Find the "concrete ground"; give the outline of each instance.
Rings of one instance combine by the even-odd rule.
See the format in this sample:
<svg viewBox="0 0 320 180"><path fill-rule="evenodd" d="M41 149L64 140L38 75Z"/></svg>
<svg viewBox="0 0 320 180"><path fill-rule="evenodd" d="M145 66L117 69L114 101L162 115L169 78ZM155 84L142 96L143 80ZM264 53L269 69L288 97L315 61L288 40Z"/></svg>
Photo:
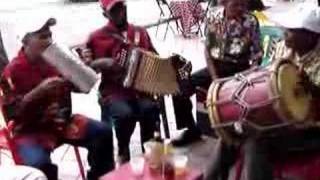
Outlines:
<svg viewBox="0 0 320 180"><path fill-rule="evenodd" d="M19 38L20 30L26 27L38 18L35 17L44 15L56 17L58 21L57 25L53 29L55 39L59 42L69 46L79 44L84 42L90 32L99 27L103 26L106 22L101 13L100 7L98 3L71 3L60 0L31 0L25 1L15 0L11 0L0 5L0 27L8 54L11 59L20 48ZM161 56L168 56L174 53L180 54L192 62L194 71L199 69L205 65L203 50L203 44L200 37L196 37L191 39L185 39L179 34L169 29L166 39L163 39L165 30L165 26L161 25L157 37L156 35L156 28L152 28L148 29L151 39ZM145 25L157 22L160 12L155 1L151 0L128 0L128 13L129 21L135 24L141 25ZM59 164L59 178L65 180L71 180L80 178L78 169L74 154L73 147L64 145L53 152L52 157L53 162ZM83 114L94 119L100 120L100 109L97 103L97 86L90 94L86 95L78 94L73 94L73 112ZM139 127L138 125L130 143L131 149L133 155L141 154L139 132ZM177 135L174 119L171 98L166 98L168 117L170 129L173 135ZM86 160L86 149L81 149L82 158L86 169L90 168ZM10 160L2 156L2 165L9 164ZM174 23L172 28L175 29Z"/></svg>

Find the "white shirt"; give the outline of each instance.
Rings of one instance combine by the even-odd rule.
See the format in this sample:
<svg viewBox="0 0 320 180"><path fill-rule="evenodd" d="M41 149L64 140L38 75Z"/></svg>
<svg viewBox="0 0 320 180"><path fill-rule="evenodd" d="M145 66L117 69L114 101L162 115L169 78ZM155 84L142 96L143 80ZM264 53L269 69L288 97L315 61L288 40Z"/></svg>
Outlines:
<svg viewBox="0 0 320 180"><path fill-rule="evenodd" d="M10 165L6 166L1 164L0 169L1 180L47 180L47 177L39 170L31 167L19 165Z"/></svg>

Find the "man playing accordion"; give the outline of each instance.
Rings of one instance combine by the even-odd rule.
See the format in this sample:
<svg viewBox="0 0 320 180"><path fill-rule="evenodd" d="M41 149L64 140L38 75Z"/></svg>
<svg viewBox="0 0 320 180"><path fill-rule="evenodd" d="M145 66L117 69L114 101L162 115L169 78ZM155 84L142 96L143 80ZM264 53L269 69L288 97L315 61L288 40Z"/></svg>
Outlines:
<svg viewBox="0 0 320 180"><path fill-rule="evenodd" d="M156 52L146 30L128 23L127 18L126 3L122 0L102 0L100 1L104 16L109 19L109 23L91 34L87 43L87 47L92 51L93 61L89 65L102 73L102 81L99 88L100 94L100 104L102 112L102 119L105 123L114 125L119 148L118 153L118 160L121 164L126 162L130 159L129 142L137 121L140 121L141 133L141 142L143 143L152 138L157 128L157 124L160 122L159 115L159 109L154 101L149 97L130 88L125 88L122 83L122 80L126 71L121 65L122 55L134 47L138 47L149 51Z"/></svg>
<svg viewBox="0 0 320 180"><path fill-rule="evenodd" d="M49 27L56 24L55 18L48 18L41 16L38 20L34 20L28 29L22 29L22 40L23 46L16 57L7 65L3 72L1 79L1 87L4 94L4 100L3 107L6 120L13 120L15 125L14 128L14 149L17 153L19 164L35 167L43 171L49 180L58 180L57 166L52 163L50 157L51 152L62 143L66 143L87 148L89 153L87 158L91 168L86 178L96 180L101 176L114 168L113 152L112 129L102 123L77 114L71 115L71 91L78 90L72 84L63 78L56 68L46 63L42 55L43 51L52 43L52 33Z"/></svg>

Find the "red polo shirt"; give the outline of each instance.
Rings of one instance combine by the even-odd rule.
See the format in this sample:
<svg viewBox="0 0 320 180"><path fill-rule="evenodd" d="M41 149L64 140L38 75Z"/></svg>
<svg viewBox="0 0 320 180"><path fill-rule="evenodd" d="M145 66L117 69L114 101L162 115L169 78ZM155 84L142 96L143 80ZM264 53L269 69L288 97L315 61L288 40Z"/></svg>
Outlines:
<svg viewBox="0 0 320 180"><path fill-rule="evenodd" d="M91 49L93 53L94 59L105 57L109 57L114 59L118 62L120 53L123 49L126 50L130 46L119 39L115 38L112 34L116 34L123 37L123 32L117 29L113 23L109 22L107 25L95 31L91 34L87 43L87 47ZM120 76L124 74L124 72L115 72L111 70L109 71L102 72L102 81L100 87L100 93L103 98L104 102L108 102L121 99L126 99L135 97L136 93L134 90L126 88L122 86L121 82L117 82L117 76ZM151 51L155 51L151 41L147 32L145 29L129 24L127 29L125 33L127 34L127 41L133 43L137 46L144 49Z"/></svg>
<svg viewBox="0 0 320 180"><path fill-rule="evenodd" d="M1 78L7 82L7 88L3 91L5 91L5 103L9 104L15 101L19 103L22 97L28 93L37 86L44 80L50 77L60 76L58 72L51 66L45 63L30 64L23 50L20 50L17 57L12 60L8 66L4 70ZM47 105L48 101L56 100L51 96L44 99L40 99L39 102L32 103L32 105L28 106L22 114L14 116L16 124L19 129L24 132L32 132L41 130L46 131L46 123L40 123L41 118L43 118L42 114ZM68 90L67 93L63 95L63 98L58 98L63 100L63 107L71 108L71 94Z"/></svg>

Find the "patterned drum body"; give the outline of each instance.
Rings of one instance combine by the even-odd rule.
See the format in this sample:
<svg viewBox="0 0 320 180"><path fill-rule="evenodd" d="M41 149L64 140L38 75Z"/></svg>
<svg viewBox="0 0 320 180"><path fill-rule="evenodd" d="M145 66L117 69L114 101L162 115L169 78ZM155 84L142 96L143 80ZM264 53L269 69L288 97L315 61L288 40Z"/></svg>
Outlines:
<svg viewBox="0 0 320 180"><path fill-rule="evenodd" d="M278 128L292 124L305 121L309 113L311 99L311 95L305 91L301 84L301 78L299 77L297 68L291 64L287 63L282 63L277 65L271 65L265 68L256 68L236 75L236 76L215 81L211 85L208 92L207 103L210 120L213 128L217 128L218 134L227 141L232 142L232 136L236 134L245 134L247 130L253 129L259 132Z"/></svg>

